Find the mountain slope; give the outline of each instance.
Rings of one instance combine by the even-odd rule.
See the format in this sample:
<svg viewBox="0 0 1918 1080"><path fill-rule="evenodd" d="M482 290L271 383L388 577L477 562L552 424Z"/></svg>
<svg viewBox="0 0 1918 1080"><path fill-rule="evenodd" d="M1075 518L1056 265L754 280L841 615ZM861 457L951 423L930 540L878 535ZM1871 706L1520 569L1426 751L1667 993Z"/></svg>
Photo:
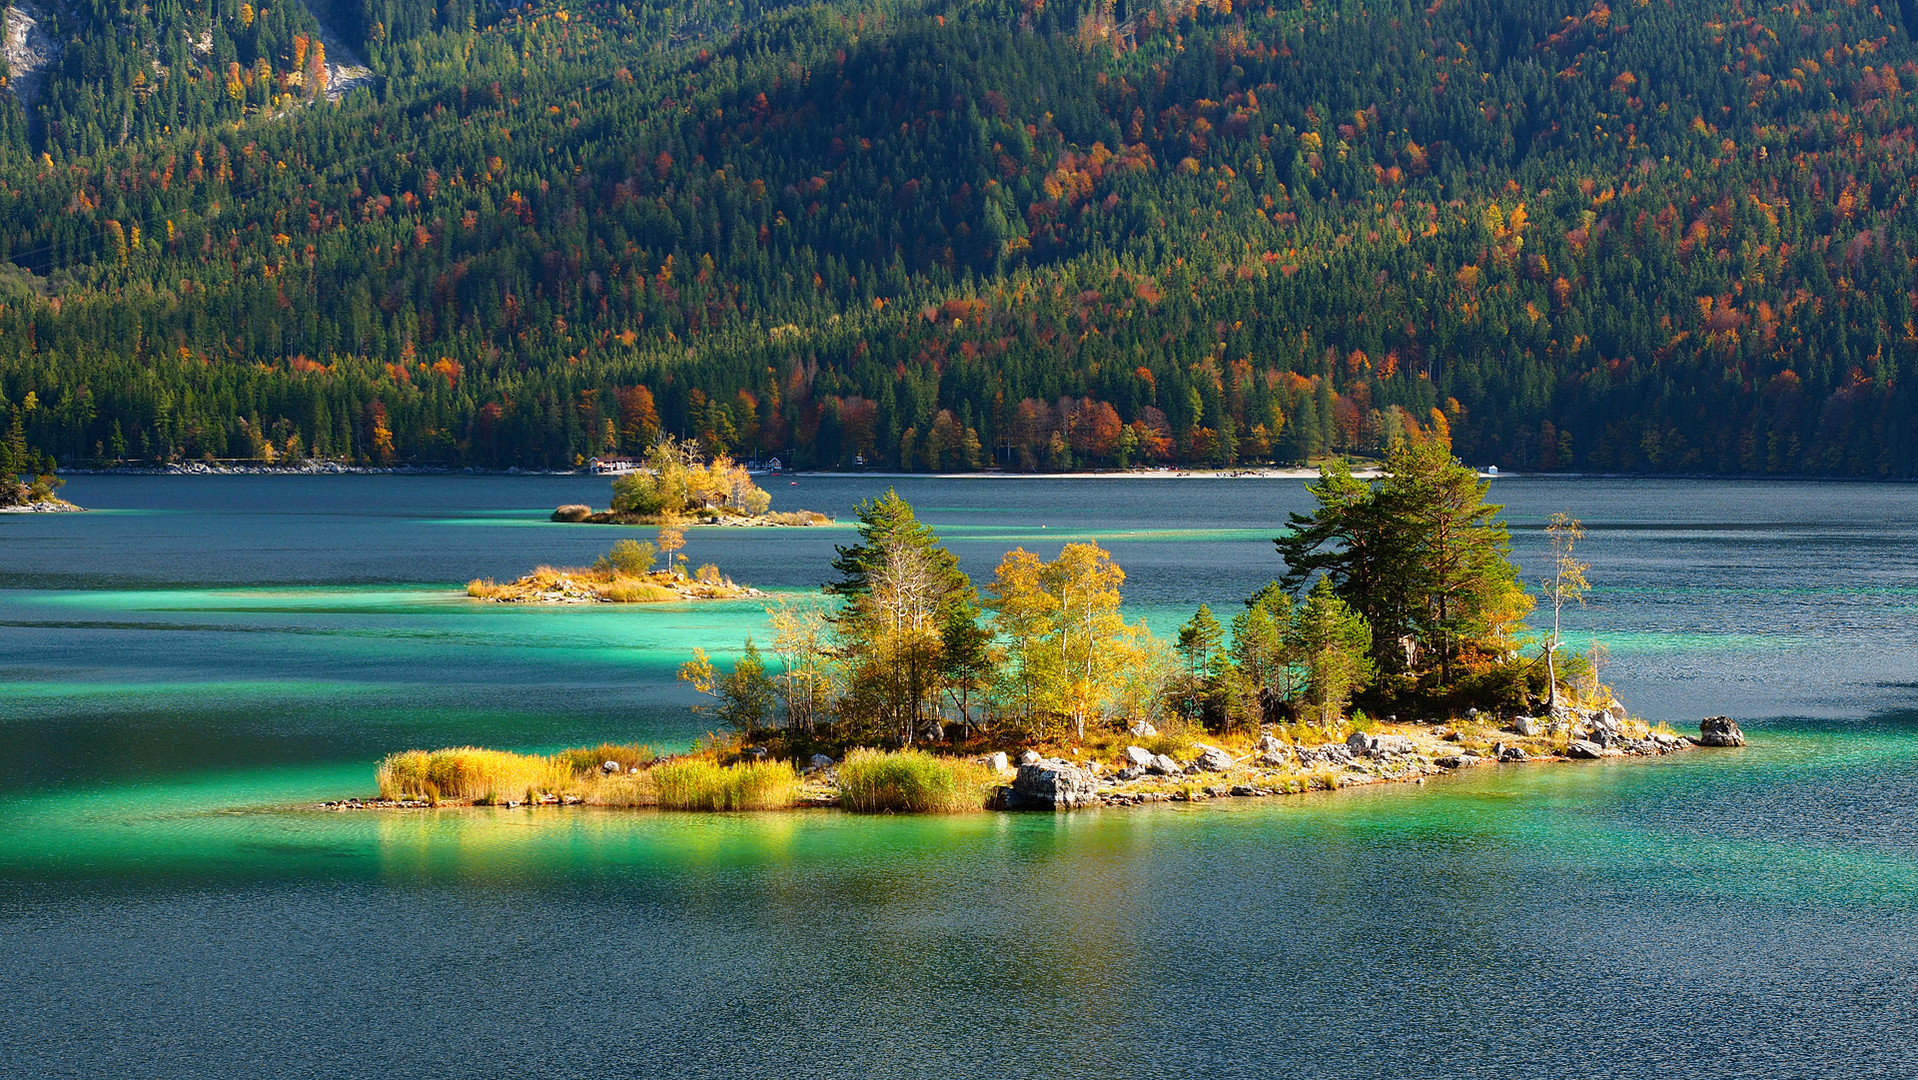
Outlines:
<svg viewBox="0 0 1918 1080"><path fill-rule="evenodd" d="M509 10L389 3L327 13L376 72L367 92L326 105L303 75L318 27L304 8L141 8L138 17L96 5L86 17L156 42L147 67L70 44L37 125L0 123L0 255L33 273L0 278L0 384L36 444L62 458L302 455L564 467L591 453L634 449L660 428L826 468L863 460L910 468L1051 467L1158 459L1220 464L1375 450L1407 430L1446 426L1466 458L1516 468L1905 476L1918 472L1911 189L1916 55L1894 9L1717 2L1529 5L1504 0L1263 8L989 3L536 7Z"/></svg>

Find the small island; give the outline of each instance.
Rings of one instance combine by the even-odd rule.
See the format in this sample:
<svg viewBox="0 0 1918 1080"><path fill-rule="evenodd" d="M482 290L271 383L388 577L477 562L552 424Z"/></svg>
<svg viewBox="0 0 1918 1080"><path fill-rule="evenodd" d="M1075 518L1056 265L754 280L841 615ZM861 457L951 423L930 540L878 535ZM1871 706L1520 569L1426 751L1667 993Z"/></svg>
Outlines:
<svg viewBox="0 0 1918 1080"><path fill-rule="evenodd" d="M696 440L678 441L667 435L652 447L639 467L613 479L611 509L599 511L580 503L561 506L552 513L553 521L568 523L677 526L689 524L749 526L806 526L830 524L832 519L814 511L770 512L771 495L754 483L746 468L724 454L706 461Z"/></svg>
<svg viewBox="0 0 1918 1080"><path fill-rule="evenodd" d="M51 458L27 446L19 414L17 410L11 431L0 443L0 513L36 513L79 512L85 509L58 497L55 492L65 484L54 472L54 463Z"/></svg>
<svg viewBox="0 0 1918 1080"><path fill-rule="evenodd" d="M769 659L750 636L727 671L697 648L680 672L720 731L692 753L665 758L601 747L545 756L465 748L403 751L380 766L380 799L329 806L582 804L720 810L829 806L880 812L1055 809L1285 794L1427 778L1482 766L1660 756L1700 746L1743 746L1745 736L1728 717L1706 718L1695 737L1633 717L1600 680L1604 651L1595 643L1581 655L1563 637L1562 615L1587 593L1579 522L1561 512L1546 527L1550 555L1533 589L1522 583L1487 482L1456 462L1441 434L1398 445L1376 479L1330 464L1308 488L1317 508L1293 515L1274 547L1285 568L1224 623L1203 604L1169 641L1121 615L1122 568L1096 544L1068 543L1053 560L1015 548L980 588L894 491L860 506L857 543L839 548L824 598L789 598L769 607ZM653 545L635 545L595 567L614 581L653 575Z"/></svg>
<svg viewBox="0 0 1918 1080"><path fill-rule="evenodd" d="M559 568L544 565L514 581L502 584L481 578L469 582L466 591L470 597L493 602L560 604L597 603L655 603L764 597L760 590L735 584L710 563L688 572L684 555L677 554L684 544L684 534L677 528L662 527L654 543L620 539L590 566ZM663 568L654 565L662 554L667 562Z"/></svg>

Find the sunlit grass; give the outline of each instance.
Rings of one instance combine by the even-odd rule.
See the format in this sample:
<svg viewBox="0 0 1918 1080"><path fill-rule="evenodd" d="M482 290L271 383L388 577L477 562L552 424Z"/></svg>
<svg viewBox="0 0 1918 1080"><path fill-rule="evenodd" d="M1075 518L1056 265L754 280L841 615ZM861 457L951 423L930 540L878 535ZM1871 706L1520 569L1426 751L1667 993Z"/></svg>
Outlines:
<svg viewBox="0 0 1918 1080"><path fill-rule="evenodd" d="M665 809L723 811L783 809L793 807L799 781L790 764L783 761L746 762L727 766L703 758L685 758L661 763L648 771L657 793L657 805Z"/></svg>
<svg viewBox="0 0 1918 1080"><path fill-rule="evenodd" d="M966 760L936 757L917 750L890 752L862 748L854 750L837 769L842 807L856 812L949 813L983 809L987 793L998 778L984 766Z"/></svg>

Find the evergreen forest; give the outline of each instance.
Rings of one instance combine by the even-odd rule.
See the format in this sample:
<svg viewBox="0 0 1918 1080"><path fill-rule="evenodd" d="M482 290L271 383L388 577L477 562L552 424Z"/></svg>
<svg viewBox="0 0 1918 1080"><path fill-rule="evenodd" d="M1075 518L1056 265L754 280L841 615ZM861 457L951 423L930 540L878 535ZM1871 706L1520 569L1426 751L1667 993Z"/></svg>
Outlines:
<svg viewBox="0 0 1918 1080"><path fill-rule="evenodd" d="M1463 461L1522 471L1918 476L1918 213L1912 176L1918 124L1918 6L1814 0L1302 0L698 0L538 0L507 7L480 0L33 0L52 60L0 68L0 417L28 458L63 464L237 460L571 469L594 455L643 453L664 434L743 461L777 455L796 467L1043 470L1167 463L1223 467L1383 454L1402 441L1447 440Z"/></svg>

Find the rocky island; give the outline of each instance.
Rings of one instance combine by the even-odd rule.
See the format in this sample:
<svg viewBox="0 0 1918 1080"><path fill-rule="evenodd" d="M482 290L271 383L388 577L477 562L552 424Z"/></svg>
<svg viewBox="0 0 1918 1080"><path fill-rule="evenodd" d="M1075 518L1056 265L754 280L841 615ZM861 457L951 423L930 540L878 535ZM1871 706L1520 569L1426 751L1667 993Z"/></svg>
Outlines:
<svg viewBox="0 0 1918 1080"><path fill-rule="evenodd" d="M595 603L645 603L765 597L760 590L736 584L709 563L689 572L686 558L678 553L685 541L681 530L663 527L653 543L622 539L590 566L561 568L542 566L514 581L501 584L488 579L470 580L465 591L473 598L492 602L562 604ZM662 554L666 566L655 566Z"/></svg>
<svg viewBox="0 0 1918 1080"><path fill-rule="evenodd" d="M596 510L584 504L561 505L552 513L552 521L566 523L675 526L687 524L751 526L805 526L831 524L829 516L810 511L770 512L771 496L754 483L745 467L723 454L706 461L697 441L678 441L669 436L660 439L633 470L614 477L610 510Z"/></svg>

